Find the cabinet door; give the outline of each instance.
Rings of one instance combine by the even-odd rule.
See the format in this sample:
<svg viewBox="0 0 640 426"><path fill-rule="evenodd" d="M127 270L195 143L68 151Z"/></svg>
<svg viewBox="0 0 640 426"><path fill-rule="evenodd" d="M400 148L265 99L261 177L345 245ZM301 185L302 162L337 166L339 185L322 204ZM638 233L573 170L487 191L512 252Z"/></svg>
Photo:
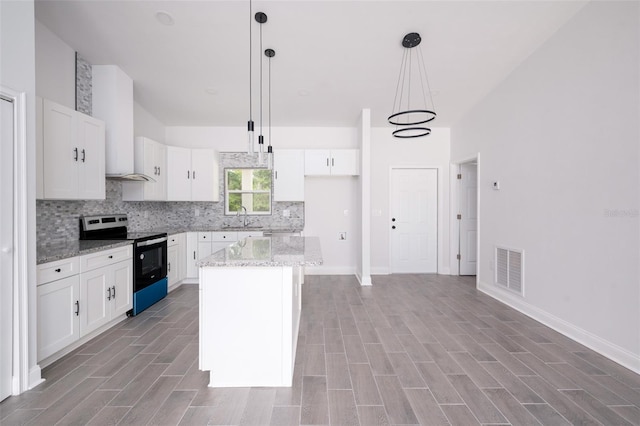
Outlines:
<svg viewBox="0 0 640 426"><path fill-rule="evenodd" d="M111 312L110 319L114 319L118 316L123 315L133 308L133 276L132 263L131 259L126 261L120 262L110 267L111 271L110 275L111 285Z"/></svg>
<svg viewBox="0 0 640 426"><path fill-rule="evenodd" d="M187 232L186 253L186 276L190 278L197 278L199 273L196 263L198 259L198 232Z"/></svg>
<svg viewBox="0 0 640 426"><path fill-rule="evenodd" d="M166 146L162 144L156 142L154 146L154 154L155 162L158 168L158 173L155 184L156 184L154 195L153 199L162 201L167 199L167 157Z"/></svg>
<svg viewBox="0 0 640 426"><path fill-rule="evenodd" d="M277 150L274 154L274 201L304 201L304 185L305 163L305 154L303 150Z"/></svg>
<svg viewBox="0 0 640 426"><path fill-rule="evenodd" d="M105 199L105 126L104 122L83 114L77 112L77 135L79 151L79 156L78 164L79 168L78 191L77 197L81 199Z"/></svg>
<svg viewBox="0 0 640 426"><path fill-rule="evenodd" d="M77 198L78 178L78 165L79 153L77 141L77 133L75 115L75 111L45 99L43 103L43 185L44 199L72 199Z"/></svg>
<svg viewBox="0 0 640 426"><path fill-rule="evenodd" d="M331 152L328 150L305 150L304 157L305 155L305 160L304 165L305 175L330 175L330 168ZM274 155L274 160L276 158Z"/></svg>
<svg viewBox="0 0 640 426"><path fill-rule="evenodd" d="M216 186L218 181L217 177L218 169L216 158L215 151L210 149L193 149L191 155L192 172L191 193L192 201L218 201L218 191Z"/></svg>
<svg viewBox="0 0 640 426"><path fill-rule="evenodd" d="M331 150L331 175L359 175L359 150L355 149L344 149L340 150Z"/></svg>
<svg viewBox="0 0 640 426"><path fill-rule="evenodd" d="M110 267L104 267L81 274L80 292L81 296L80 305L80 336L83 336L107 323L110 319L110 307L108 298L112 284L109 278Z"/></svg>
<svg viewBox="0 0 640 426"><path fill-rule="evenodd" d="M172 201L191 201L191 149L168 146L167 149L167 200Z"/></svg>
<svg viewBox="0 0 640 426"><path fill-rule="evenodd" d="M179 249L178 245L168 246L167 255L167 274L169 286L173 285L179 281L180 272L179 270L180 266L178 261Z"/></svg>
<svg viewBox="0 0 640 426"><path fill-rule="evenodd" d="M205 258L212 254L212 243L210 242L198 242L198 260Z"/></svg>
<svg viewBox="0 0 640 426"><path fill-rule="evenodd" d="M38 362L76 341L79 337L79 315L76 304L79 300L79 276L76 275L42 285L37 287L38 337Z"/></svg>

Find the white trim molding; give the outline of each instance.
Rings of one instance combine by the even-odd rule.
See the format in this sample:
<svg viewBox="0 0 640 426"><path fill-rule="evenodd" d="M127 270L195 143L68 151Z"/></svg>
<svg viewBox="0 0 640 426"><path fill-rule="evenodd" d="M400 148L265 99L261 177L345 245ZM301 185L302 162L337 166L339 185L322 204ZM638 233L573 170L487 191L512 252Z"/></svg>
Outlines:
<svg viewBox="0 0 640 426"><path fill-rule="evenodd" d="M13 188L14 210L14 261L14 277L12 285L13 295L13 327L12 355L13 359L12 382L12 394L17 395L33 387L42 382L39 365L30 366L30 337L29 333L30 325L30 294L29 277L34 276L35 272L29 273L34 267L30 266L28 245L29 224L29 196L34 196L28 187L28 174L29 170L27 149L27 96L25 92L18 92L5 86L0 86L0 96L13 102L14 114L14 179Z"/></svg>
<svg viewBox="0 0 640 426"><path fill-rule="evenodd" d="M507 290L502 289L494 285L479 281L477 287L478 290L543 324L571 339L595 351L617 363L639 374L640 374L640 356L629 351L617 345L576 326L541 309L525 301L522 297Z"/></svg>

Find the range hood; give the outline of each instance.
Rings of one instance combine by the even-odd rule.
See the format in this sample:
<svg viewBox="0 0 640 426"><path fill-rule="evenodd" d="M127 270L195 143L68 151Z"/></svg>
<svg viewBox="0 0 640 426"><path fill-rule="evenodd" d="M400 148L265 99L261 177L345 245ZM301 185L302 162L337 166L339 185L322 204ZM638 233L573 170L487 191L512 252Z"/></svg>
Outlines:
<svg viewBox="0 0 640 426"><path fill-rule="evenodd" d="M117 181L142 182L155 182L155 179L143 174L139 173L132 173L128 174L107 174L105 179Z"/></svg>
<svg viewBox="0 0 640 426"><path fill-rule="evenodd" d="M136 173L134 166L134 113L133 80L116 65L92 65L92 98L93 116L106 122L106 147L105 151L106 167L106 178L110 180L137 182L156 182L153 178L141 173Z"/></svg>

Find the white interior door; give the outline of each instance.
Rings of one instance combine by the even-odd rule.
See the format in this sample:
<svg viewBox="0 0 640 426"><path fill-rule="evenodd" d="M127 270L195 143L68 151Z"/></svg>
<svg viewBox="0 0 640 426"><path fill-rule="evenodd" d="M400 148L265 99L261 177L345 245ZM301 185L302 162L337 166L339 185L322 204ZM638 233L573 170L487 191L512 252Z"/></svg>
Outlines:
<svg viewBox="0 0 640 426"><path fill-rule="evenodd" d="M13 164L14 154L13 150L14 136L13 102L0 98L0 179L0 197L2 201L0 205L0 336L0 402L12 394L12 363L13 293L14 276L13 271L13 228L14 224L13 209Z"/></svg>
<svg viewBox="0 0 640 426"><path fill-rule="evenodd" d="M460 206L459 233L460 238L459 245L459 252L460 256L459 265L459 275L476 275L477 259L477 165L473 163L465 163L460 166L461 179L459 181Z"/></svg>
<svg viewBox="0 0 640 426"><path fill-rule="evenodd" d="M391 247L390 258L390 268L392 273L437 273L437 169L392 169L390 182L391 190L390 243Z"/></svg>

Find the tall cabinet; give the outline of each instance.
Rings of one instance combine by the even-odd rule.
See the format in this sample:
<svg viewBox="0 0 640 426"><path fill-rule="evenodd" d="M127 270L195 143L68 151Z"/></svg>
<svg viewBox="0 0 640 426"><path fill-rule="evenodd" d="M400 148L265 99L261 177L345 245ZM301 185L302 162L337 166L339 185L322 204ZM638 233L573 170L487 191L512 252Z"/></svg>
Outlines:
<svg viewBox="0 0 640 426"><path fill-rule="evenodd" d="M104 122L43 98L37 102L38 121L37 162L39 166L37 173L37 198L46 199L105 199L105 126Z"/></svg>

